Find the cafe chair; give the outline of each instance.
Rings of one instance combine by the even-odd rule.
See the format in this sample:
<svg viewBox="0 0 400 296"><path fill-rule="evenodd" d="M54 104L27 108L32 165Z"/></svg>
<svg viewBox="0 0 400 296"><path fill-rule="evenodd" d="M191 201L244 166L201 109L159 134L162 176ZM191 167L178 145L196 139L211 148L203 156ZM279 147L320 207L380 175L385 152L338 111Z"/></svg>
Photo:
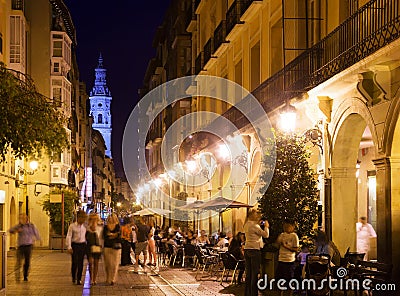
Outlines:
<svg viewBox="0 0 400 296"><path fill-rule="evenodd" d="M185 267L185 263L187 259L191 259L194 265L194 261L196 257L195 250L196 249L195 245L189 244L184 244L183 247L183 254L182 263L182 267Z"/></svg>
<svg viewBox="0 0 400 296"><path fill-rule="evenodd" d="M309 279L313 279L316 283L316 287L319 287L322 281L325 279L327 280L330 273L330 261L331 259L329 254L309 254L306 258L306 277ZM315 296L330 295L330 290L328 285L324 289L318 290L306 290L307 296Z"/></svg>
<svg viewBox="0 0 400 296"><path fill-rule="evenodd" d="M244 268L244 260L240 260L236 259L233 255L228 252L224 252L226 253L221 253L221 257L223 264L223 271L222 271L220 284L222 285L223 279L225 275L226 277L225 281L228 281L229 273L231 271L232 271L231 284L230 282L231 286L235 281L236 283L236 272L241 268L245 269Z"/></svg>
<svg viewBox="0 0 400 296"><path fill-rule="evenodd" d="M197 269L195 278L197 281L198 272L199 274L200 269L202 270L201 275L201 279L207 267L209 272L213 266L215 261L213 256L209 256L202 253L199 248L196 248L195 251L196 258L197 260L196 269Z"/></svg>

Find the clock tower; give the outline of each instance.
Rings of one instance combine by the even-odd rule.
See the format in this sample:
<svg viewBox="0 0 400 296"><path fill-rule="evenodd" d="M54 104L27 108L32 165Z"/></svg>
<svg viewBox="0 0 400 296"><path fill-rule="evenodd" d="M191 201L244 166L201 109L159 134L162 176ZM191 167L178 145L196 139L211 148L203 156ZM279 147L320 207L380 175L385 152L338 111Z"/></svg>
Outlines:
<svg viewBox="0 0 400 296"><path fill-rule="evenodd" d="M112 100L111 93L108 88L106 82L106 70L103 66L103 59L101 53L98 60L98 65L95 71L95 80L93 88L90 93L89 99L90 101L90 114L93 118L93 122L92 127L97 130L101 133L104 139L106 147L106 151L105 153L108 157L112 158L111 149L111 135L112 131L111 118L111 102Z"/></svg>

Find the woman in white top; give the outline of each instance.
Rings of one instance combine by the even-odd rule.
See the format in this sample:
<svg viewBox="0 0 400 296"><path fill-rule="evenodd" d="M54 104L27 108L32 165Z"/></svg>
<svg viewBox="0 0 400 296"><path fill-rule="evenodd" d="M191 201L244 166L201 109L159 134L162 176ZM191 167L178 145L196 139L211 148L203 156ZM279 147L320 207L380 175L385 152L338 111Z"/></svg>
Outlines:
<svg viewBox="0 0 400 296"><path fill-rule="evenodd" d="M261 258L261 254L260 249L263 244L262 238L269 238L269 223L265 220L264 229L263 231L259 224L261 218L261 214L257 210L252 210L248 212L247 221L244 226L244 229L246 240L244 248L245 266L246 275L245 288L245 296L258 296L257 280L258 282L258 275L260 268Z"/></svg>

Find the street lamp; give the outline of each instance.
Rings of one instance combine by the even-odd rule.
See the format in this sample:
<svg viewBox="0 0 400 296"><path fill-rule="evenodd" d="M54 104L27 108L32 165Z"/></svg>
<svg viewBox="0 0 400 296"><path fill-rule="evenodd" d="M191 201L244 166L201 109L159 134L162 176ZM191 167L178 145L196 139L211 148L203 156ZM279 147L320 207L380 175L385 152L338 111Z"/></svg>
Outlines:
<svg viewBox="0 0 400 296"><path fill-rule="evenodd" d="M31 170L34 172L38 169L39 164L37 160L34 160L30 161L29 165Z"/></svg>
<svg viewBox="0 0 400 296"><path fill-rule="evenodd" d="M296 120L297 116L296 107L292 106L288 101L286 105L281 112L279 125L281 130L287 133L289 133L294 132L294 131L296 127Z"/></svg>

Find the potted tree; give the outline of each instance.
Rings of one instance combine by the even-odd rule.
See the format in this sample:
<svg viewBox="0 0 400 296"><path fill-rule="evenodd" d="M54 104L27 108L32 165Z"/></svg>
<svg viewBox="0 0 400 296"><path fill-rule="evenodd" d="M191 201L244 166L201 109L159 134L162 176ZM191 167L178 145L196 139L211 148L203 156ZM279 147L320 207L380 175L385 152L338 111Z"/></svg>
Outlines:
<svg viewBox="0 0 400 296"><path fill-rule="evenodd" d="M61 249L62 219L62 207L60 202L55 203L51 202L50 197L51 194L59 194L64 193L64 238L66 234L69 226L69 225L73 220L73 216L76 204L80 202L77 195L75 192L67 190L54 190L49 194L45 195L42 201L42 207L50 219L50 224L51 228L50 233L50 249Z"/></svg>
<svg viewBox="0 0 400 296"><path fill-rule="evenodd" d="M285 219L295 220L297 223L296 232L300 240L301 245L307 244L308 245L312 244L312 239L316 229L316 222L318 218L318 194L316 174L310 166L308 161L310 154L307 148L305 138L294 134L289 134L277 133L275 140L275 154L268 154L264 156L264 164L266 168L261 178L265 182L272 173L274 174L268 187L261 188L261 192L265 192L259 200L259 209L270 224L270 236L267 240L264 249L265 258L263 271L269 275L267 276L273 277L277 260L277 253L279 246L275 243L278 236L282 231L282 226ZM276 158L275 166L271 165Z"/></svg>

